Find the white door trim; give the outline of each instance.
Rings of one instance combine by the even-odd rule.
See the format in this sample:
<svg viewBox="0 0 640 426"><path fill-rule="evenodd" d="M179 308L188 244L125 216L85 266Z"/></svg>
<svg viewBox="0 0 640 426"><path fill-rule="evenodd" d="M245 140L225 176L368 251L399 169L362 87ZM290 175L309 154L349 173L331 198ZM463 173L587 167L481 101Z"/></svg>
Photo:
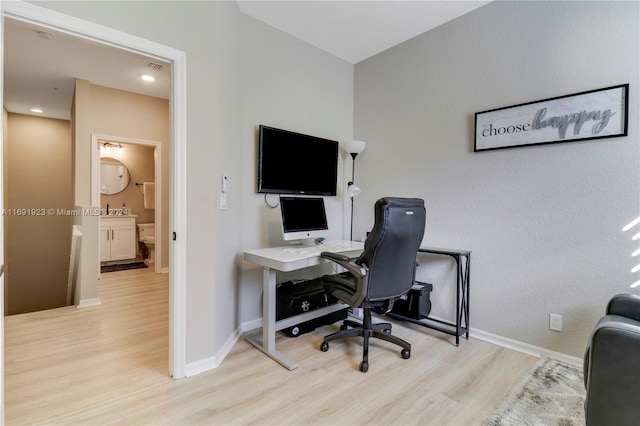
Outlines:
<svg viewBox="0 0 640 426"><path fill-rule="evenodd" d="M20 1L2 1L2 18L8 18L65 33L79 38L163 60L171 63L170 138L170 184L169 192L170 240L169 265L170 273L169 288L169 372L173 378L185 378L186 362L186 138L186 56L185 52L103 26ZM2 364L0 372L4 378L4 368ZM0 351L4 351L3 343L0 343ZM3 412L4 400L1 407ZM2 156L0 149L0 161Z"/></svg>

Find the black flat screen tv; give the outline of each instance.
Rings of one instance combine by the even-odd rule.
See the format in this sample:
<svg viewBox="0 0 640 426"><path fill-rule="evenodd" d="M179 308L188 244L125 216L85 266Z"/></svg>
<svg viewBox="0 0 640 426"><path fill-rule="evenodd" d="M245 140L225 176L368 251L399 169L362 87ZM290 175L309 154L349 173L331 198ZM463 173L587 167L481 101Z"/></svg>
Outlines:
<svg viewBox="0 0 640 426"><path fill-rule="evenodd" d="M258 193L295 194L336 196L338 157L338 142L326 139L260 125L259 130L258 177Z"/></svg>

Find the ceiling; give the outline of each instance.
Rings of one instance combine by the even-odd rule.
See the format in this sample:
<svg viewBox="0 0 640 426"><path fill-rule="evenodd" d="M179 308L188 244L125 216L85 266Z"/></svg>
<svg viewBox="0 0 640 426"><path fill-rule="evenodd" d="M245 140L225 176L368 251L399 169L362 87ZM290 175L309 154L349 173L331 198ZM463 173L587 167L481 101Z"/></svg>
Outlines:
<svg viewBox="0 0 640 426"><path fill-rule="evenodd" d="M357 63L473 10L490 2L485 0L461 1L456 0L436 1L426 0L416 1L259 1L239 0L238 4L242 12L309 43L351 63Z"/></svg>
<svg viewBox="0 0 640 426"><path fill-rule="evenodd" d="M4 51L4 105L9 112L63 119L69 119L75 78L88 80L94 84L166 99L170 92L170 65L157 60L47 30L52 38L43 38L36 27L5 18ZM242 12L321 49L354 64L484 5L490 1L249 1L241 0L237 2ZM144 82L139 78L143 74L150 74L157 78L153 83ZM36 106L45 111L39 115L29 111Z"/></svg>
<svg viewBox="0 0 640 426"><path fill-rule="evenodd" d="M39 29L26 24L5 19L4 32L4 105L8 112L64 119L69 119L75 78L90 80L94 84L157 97L168 99L170 84L170 65L157 60L121 50L93 43L64 34L46 30L54 38L50 39L42 38L38 33ZM152 83L145 82L139 77L143 74L153 74L157 80ZM150 61L163 67L160 71L146 67ZM40 114L35 114L29 110L35 106L45 111Z"/></svg>

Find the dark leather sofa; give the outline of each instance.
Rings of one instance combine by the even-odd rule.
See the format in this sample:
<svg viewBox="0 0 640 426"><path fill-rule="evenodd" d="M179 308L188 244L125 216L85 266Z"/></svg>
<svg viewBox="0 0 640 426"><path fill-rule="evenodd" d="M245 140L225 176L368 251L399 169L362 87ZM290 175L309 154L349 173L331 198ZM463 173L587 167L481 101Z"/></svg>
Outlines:
<svg viewBox="0 0 640 426"><path fill-rule="evenodd" d="M633 425L640 425L640 296L628 294L620 294L613 297L608 304L605 316L599 320L592 333L584 358L584 380L586 389L585 418L587 426L612 425L620 426Z"/></svg>

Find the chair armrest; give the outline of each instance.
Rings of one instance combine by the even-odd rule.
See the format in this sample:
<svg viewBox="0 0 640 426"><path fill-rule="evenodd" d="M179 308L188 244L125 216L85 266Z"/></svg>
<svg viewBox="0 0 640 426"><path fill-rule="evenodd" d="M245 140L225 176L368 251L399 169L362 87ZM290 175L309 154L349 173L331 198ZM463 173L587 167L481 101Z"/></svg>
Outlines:
<svg viewBox="0 0 640 426"><path fill-rule="evenodd" d="M328 252L322 252L319 257L330 260L340 265L350 273L356 277L356 278L361 279L365 277L367 273L367 269L364 267L353 262L352 259L347 256L338 253Z"/></svg>
<svg viewBox="0 0 640 426"><path fill-rule="evenodd" d="M629 294L618 294L611 299L607 307L606 315L617 315L632 319L640 322L640 296Z"/></svg>

